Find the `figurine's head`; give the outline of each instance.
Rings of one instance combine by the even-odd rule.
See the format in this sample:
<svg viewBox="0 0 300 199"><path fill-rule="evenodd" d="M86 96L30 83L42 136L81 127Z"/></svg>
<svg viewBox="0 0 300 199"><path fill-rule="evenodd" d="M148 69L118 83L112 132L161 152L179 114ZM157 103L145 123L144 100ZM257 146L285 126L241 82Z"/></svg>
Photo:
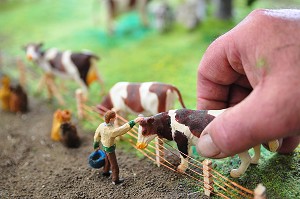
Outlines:
<svg viewBox="0 0 300 199"><path fill-rule="evenodd" d="M63 110L61 113L61 117L63 122L69 122L71 119L71 112L68 110Z"/></svg>
<svg viewBox="0 0 300 199"><path fill-rule="evenodd" d="M105 123L109 124L107 123L114 123L114 122L116 118L116 113L113 111L110 110L106 112L104 116L105 122Z"/></svg>
<svg viewBox="0 0 300 199"><path fill-rule="evenodd" d="M71 112L68 110L59 110L61 109L57 110L54 114L55 119L59 122L69 122L71 119Z"/></svg>
<svg viewBox="0 0 300 199"><path fill-rule="evenodd" d="M43 43L37 43L39 44L31 43L23 47L24 51L25 50L27 58L30 61L36 61L40 58L42 51L41 53L41 48L43 45Z"/></svg>

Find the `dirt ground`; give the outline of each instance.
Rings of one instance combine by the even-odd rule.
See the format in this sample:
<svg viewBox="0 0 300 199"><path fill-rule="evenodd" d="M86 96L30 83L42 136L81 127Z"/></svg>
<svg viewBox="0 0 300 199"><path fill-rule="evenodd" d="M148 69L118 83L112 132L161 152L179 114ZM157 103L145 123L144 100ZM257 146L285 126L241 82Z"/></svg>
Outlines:
<svg viewBox="0 0 300 199"><path fill-rule="evenodd" d="M120 185L113 185L110 178L101 177L101 170L90 168L87 162L87 159L92 150L93 132L84 132L77 126L82 142L81 148L75 149L69 149L64 147L61 143L50 140L50 132L52 121L53 107L45 102L31 99L30 105L31 111L24 115L17 115L5 112L0 112L0 198L111 198L149 198L153 199L158 198L203 198L202 193L195 193L193 186L188 183L184 176L171 171L165 168L158 168L152 162L147 159L140 160L135 155L126 153L117 146L117 156L120 168L120 176L124 178L125 182Z"/></svg>

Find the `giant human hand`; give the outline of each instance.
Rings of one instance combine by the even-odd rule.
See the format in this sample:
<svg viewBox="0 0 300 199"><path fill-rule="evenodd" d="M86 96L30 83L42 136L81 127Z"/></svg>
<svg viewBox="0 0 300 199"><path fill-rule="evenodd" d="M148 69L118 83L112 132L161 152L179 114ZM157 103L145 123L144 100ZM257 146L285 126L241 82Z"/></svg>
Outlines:
<svg viewBox="0 0 300 199"><path fill-rule="evenodd" d="M240 23L234 28L214 41L207 49L199 65L197 87L197 109L221 109L233 106L212 121L203 132L197 144L197 151L204 156L214 158L222 158L239 153L259 144L272 140L283 138L282 145L277 152L286 153L292 152L298 146L300 139L300 43L300 10L292 10L256 10L251 13Z"/></svg>

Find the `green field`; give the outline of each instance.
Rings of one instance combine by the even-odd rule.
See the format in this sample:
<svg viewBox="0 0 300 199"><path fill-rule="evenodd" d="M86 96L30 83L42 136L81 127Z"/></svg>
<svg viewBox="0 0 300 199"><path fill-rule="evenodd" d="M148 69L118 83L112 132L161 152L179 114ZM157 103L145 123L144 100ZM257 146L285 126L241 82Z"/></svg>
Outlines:
<svg viewBox="0 0 300 199"><path fill-rule="evenodd" d="M188 31L179 24L175 24L170 32L162 34L150 28L145 28L141 26L137 13L133 12L119 17L117 21L115 35L111 36L107 35L105 31L103 17L103 6L96 4L100 1L91 0L89 1L69 0L7 0L0 2L0 50L4 63L0 69L0 73L6 73L17 79L18 75L17 68L11 61L16 58L21 58L25 61L25 55L21 47L30 42L44 42L45 48L56 47L62 50L69 50L78 51L84 49L88 49L101 57L98 68L105 82L106 91L114 84L121 81L143 82L148 81L158 81L172 84L178 87L182 94L186 107L196 109L196 76L198 65L204 52L208 46L215 38L229 30L255 8L276 8L284 6L300 8L300 1L258 1L252 8L246 7L245 1L235 1L234 19L230 21L219 21L213 17L214 8L210 5L207 19L193 31ZM300 152L299 147L297 152L289 156L274 155L264 150L264 156L259 166L250 168L245 176L235 181L252 190L261 181L267 188L270 198L300 198ZM28 62L24 63L30 67L30 71L34 71L35 75L28 74L28 89L30 94L34 93L41 70ZM69 104L65 107L75 111L74 91L77 86L73 81L66 83L68 89L62 92ZM226 159L222 161L215 161L215 167L225 175L228 175L229 168L237 164L237 156L233 159ZM99 85L92 85L89 104L93 105L100 102ZM83 124L92 128L88 123ZM176 108L181 107L177 103ZM46 97L44 93L41 97Z"/></svg>

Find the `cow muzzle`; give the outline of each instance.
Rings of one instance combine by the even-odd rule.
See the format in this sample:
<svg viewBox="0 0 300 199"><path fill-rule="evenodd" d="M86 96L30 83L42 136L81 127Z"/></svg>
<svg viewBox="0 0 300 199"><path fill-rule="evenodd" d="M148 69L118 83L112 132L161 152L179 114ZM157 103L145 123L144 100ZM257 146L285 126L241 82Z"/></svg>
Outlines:
<svg viewBox="0 0 300 199"><path fill-rule="evenodd" d="M140 149L145 149L147 146L147 144L142 142L138 142L136 145L137 148Z"/></svg>
<svg viewBox="0 0 300 199"><path fill-rule="evenodd" d="M33 57L30 55L28 55L27 58L30 62L31 61L33 60Z"/></svg>

